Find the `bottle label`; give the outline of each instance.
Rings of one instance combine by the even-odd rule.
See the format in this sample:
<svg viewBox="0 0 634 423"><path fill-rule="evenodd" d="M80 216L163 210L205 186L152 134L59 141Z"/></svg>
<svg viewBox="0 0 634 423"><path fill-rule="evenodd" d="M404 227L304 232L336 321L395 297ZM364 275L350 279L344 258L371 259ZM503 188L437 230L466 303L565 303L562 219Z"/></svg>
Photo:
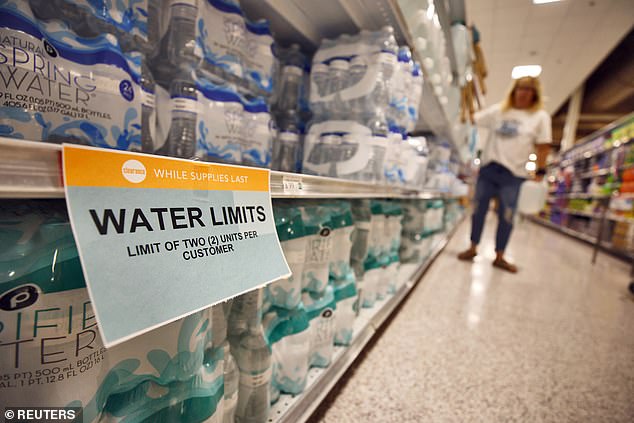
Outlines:
<svg viewBox="0 0 634 423"><path fill-rule="evenodd" d="M201 52L203 59L207 62L220 68L237 77L242 78L243 74L242 58L246 51L246 29L244 19L240 14L239 9L233 12L217 9L211 1L198 1L198 15L196 21L196 46Z"/></svg>
<svg viewBox="0 0 634 423"><path fill-rule="evenodd" d="M305 250L292 250L288 251L284 248L284 244L283 242L282 246L284 250L286 259L290 267L292 262L293 263L304 263L306 259L306 254Z"/></svg>
<svg viewBox="0 0 634 423"><path fill-rule="evenodd" d="M271 115L267 112L252 113L245 110L244 117L242 121L244 126L242 136L240 137L241 159L242 163L254 165L260 167L270 167L272 142L273 136Z"/></svg>
<svg viewBox="0 0 634 423"><path fill-rule="evenodd" d="M244 138L245 129L243 108L242 104L236 101L222 101L212 100L199 93L198 97L199 111L196 124L196 156L205 160L220 161L230 163L241 163L241 143Z"/></svg>
<svg viewBox="0 0 634 423"><path fill-rule="evenodd" d="M303 69L297 66L288 65L290 66L284 66L283 69L283 76L294 76L301 77L303 74Z"/></svg>
<svg viewBox="0 0 634 423"><path fill-rule="evenodd" d="M274 57L272 51L273 39L270 35L264 34L255 34L247 30L246 35L246 53L244 56L244 65L247 71L247 77L259 88L267 92L271 92L273 88L273 82L272 78L274 63Z"/></svg>
<svg viewBox="0 0 634 423"><path fill-rule="evenodd" d="M278 136L279 140L286 142L299 142L299 136L297 133L287 132L280 132Z"/></svg>
<svg viewBox="0 0 634 423"><path fill-rule="evenodd" d="M268 367L265 371L254 373L240 372L240 385L246 386L246 387L254 389L270 383L272 375L272 367Z"/></svg>
<svg viewBox="0 0 634 423"><path fill-rule="evenodd" d="M171 109L174 111L196 113L198 113L198 104L197 100L192 99L188 98L179 97L175 97L171 99Z"/></svg>
<svg viewBox="0 0 634 423"><path fill-rule="evenodd" d="M65 404L78 399L85 405L98 389L98 379L105 361L105 349L102 344L86 288L50 293L42 292L38 286L31 282L0 293L0 300L3 304L0 317L4 327L0 335L0 344L4 345L0 350L0 394L7 404L14 406L28 405L30 400L36 397L42 406L51 405L59 406L55 402L56 398L62 398Z"/></svg>
<svg viewBox="0 0 634 423"><path fill-rule="evenodd" d="M141 90L141 97L142 95L141 101L143 106L149 107L153 109L155 108L155 95L145 90Z"/></svg>
<svg viewBox="0 0 634 423"><path fill-rule="evenodd" d="M0 28L0 37L3 41L1 57L5 59L0 69L0 124L4 129L2 135L29 140L59 142L77 142L92 146L141 151L141 89L138 82L141 70L103 37L99 42L103 45L102 55L92 53L94 48L82 50L81 39L74 40L67 30L62 36L57 31L46 35L47 24L42 23L44 36L37 30L27 2L18 1L14 8L5 7L2 13L10 15L8 27ZM107 58L107 62L85 65L72 60L85 55ZM69 42L75 43L71 48Z"/></svg>
<svg viewBox="0 0 634 423"><path fill-rule="evenodd" d="M331 308L326 308L321 313L319 317L315 319L314 344L317 350L331 347L334 339L335 327L335 311Z"/></svg>
<svg viewBox="0 0 634 423"><path fill-rule="evenodd" d="M147 2L152 0L134 2L128 1L117 1L109 2L107 7L103 7L102 2L96 2L93 0L74 0L73 3L90 11L92 15L114 26L122 31L135 36L139 36L145 41L147 41L147 31L148 19Z"/></svg>

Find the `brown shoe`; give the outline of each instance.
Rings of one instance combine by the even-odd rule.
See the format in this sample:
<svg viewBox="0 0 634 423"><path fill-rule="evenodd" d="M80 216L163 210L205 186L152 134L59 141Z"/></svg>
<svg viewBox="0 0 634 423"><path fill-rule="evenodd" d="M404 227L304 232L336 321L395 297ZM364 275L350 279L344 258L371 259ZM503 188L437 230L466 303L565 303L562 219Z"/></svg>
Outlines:
<svg viewBox="0 0 634 423"><path fill-rule="evenodd" d="M493 266L507 271L511 273L516 273L519 271L518 270L517 266L506 261L505 259L501 258L496 258L492 264L493 264Z"/></svg>
<svg viewBox="0 0 634 423"><path fill-rule="evenodd" d="M468 261L472 261L475 256L478 255L476 251L470 248L458 254L458 256L457 256L459 260Z"/></svg>

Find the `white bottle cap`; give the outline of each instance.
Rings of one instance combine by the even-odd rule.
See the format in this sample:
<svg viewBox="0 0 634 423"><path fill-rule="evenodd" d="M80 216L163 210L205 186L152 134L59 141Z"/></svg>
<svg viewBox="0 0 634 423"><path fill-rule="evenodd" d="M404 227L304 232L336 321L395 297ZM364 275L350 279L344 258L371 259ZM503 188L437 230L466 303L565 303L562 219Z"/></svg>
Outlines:
<svg viewBox="0 0 634 423"><path fill-rule="evenodd" d="M330 64L331 69L342 70L348 70L349 68L349 64L346 60L342 60L338 59L337 60L333 60Z"/></svg>

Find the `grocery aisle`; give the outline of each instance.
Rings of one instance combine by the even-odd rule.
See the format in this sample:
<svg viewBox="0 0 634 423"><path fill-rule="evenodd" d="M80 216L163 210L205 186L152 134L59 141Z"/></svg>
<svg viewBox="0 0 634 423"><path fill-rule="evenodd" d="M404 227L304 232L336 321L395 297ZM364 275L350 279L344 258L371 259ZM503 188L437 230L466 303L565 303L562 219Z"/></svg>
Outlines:
<svg viewBox="0 0 634 423"><path fill-rule="evenodd" d="M310 420L318 422L629 422L634 416L634 302L626 294L628 268L624 262L602 254L594 267L590 263L592 251L589 246L527 221L517 226L508 253L520 266L520 272L514 276L492 268L494 219L490 216L479 257L473 265L458 261L454 256L467 244L469 225L466 221L376 342L328 397Z"/></svg>

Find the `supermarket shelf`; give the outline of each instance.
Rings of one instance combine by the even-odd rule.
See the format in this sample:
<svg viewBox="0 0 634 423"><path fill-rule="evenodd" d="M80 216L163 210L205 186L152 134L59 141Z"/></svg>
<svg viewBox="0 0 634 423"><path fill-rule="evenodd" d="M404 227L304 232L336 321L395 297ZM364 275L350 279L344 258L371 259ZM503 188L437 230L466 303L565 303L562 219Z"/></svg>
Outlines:
<svg viewBox="0 0 634 423"><path fill-rule="evenodd" d="M377 302L372 309L361 309L359 315L355 321L353 333L353 341L349 347L335 347L335 352L330 366L326 368L313 368L309 371L307 386L302 394L296 396L286 395L281 395L279 400L271 407L268 423L294 423L307 421L333 387L359 355L377 331L408 295L425 272L444 248L454 233L463 217L459 218L454 226L446 232L446 236L434 247L431 254L420 266L412 265L402 265L399 274L401 286L393 296L386 300Z"/></svg>
<svg viewBox="0 0 634 423"><path fill-rule="evenodd" d="M538 224L557 231L590 244L595 245L597 240L596 237L558 225L537 216L528 216L528 219ZM615 247L610 242L602 241L599 246L600 246L601 250L605 251L613 255L626 260L632 260L634 257L631 252L626 251Z"/></svg>
<svg viewBox="0 0 634 423"><path fill-rule="evenodd" d="M550 166L560 166L565 167L582 160L588 159L592 157L620 147L632 141L634 139L629 139L619 143L616 145L612 145L606 148L602 148L595 151L586 151L582 153L582 156L574 159L559 159L547 164ZM577 141L572 149L577 149L582 148L583 144L591 141L607 133L622 124L634 118L634 112L626 115L593 133Z"/></svg>
<svg viewBox="0 0 634 423"><path fill-rule="evenodd" d="M549 197L557 199L557 198L572 199L601 199L610 197L609 195L599 194L574 193L566 194L557 194L549 191Z"/></svg>
<svg viewBox="0 0 634 423"><path fill-rule="evenodd" d="M378 30L385 26L393 26L395 38L400 45L407 45L411 48L418 60L422 62L414 51L413 45L408 29L397 0L323 0L314 2L299 0L241 0L240 4L247 17L252 20L265 19L269 21L277 42L286 47L294 43L299 44L305 52L311 54L315 52L324 38L334 38L343 34L353 34L362 29ZM423 71L425 78L420 110L425 110L426 126L417 128L417 131L430 130L453 141L453 131L447 119L444 109L428 81L428 75ZM448 48L454 46L448 38Z"/></svg>
<svg viewBox="0 0 634 423"><path fill-rule="evenodd" d="M580 174L579 178L583 179L594 178L592 177L603 176L608 175L611 171L610 169L600 169L596 171L592 171Z"/></svg>
<svg viewBox="0 0 634 423"><path fill-rule="evenodd" d="M587 212L583 211L564 208L553 207L551 208L566 214L587 217L594 219L601 219L602 215L599 213ZM605 217L608 220L634 224L634 219L616 215L612 213L607 213Z"/></svg>
<svg viewBox="0 0 634 423"><path fill-rule="evenodd" d="M61 145L10 139L0 137L0 198L64 198L63 180L61 170ZM396 186L364 183L339 179L271 171L271 194L273 198L415 198L420 199L453 198L449 193L422 191Z"/></svg>

